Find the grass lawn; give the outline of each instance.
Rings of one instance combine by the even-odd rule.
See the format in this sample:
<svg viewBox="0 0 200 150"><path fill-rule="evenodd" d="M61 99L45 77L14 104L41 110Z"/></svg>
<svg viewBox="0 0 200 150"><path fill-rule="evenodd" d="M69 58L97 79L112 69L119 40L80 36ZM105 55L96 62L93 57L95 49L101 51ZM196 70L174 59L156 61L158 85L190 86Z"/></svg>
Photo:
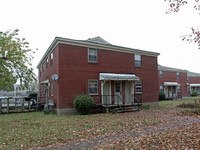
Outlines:
<svg viewBox="0 0 200 150"><path fill-rule="evenodd" d="M112 135L119 132L127 132L140 129L146 127L150 126L154 126L172 121L174 121L173 117L162 117L162 115L176 116L181 115L186 115L182 112L184 108L175 107L184 102L185 104L193 102L193 99L186 99L188 100L168 101L164 101L160 102L158 106L151 107L147 107L139 112L135 112L116 114L107 114L77 115L70 115L72 116L64 115L56 115L52 114L46 115L42 112L20 113L4 114L0 114L0 149L26 149L36 147L44 147L48 145L59 143L67 143L73 141L84 139L84 140L92 138L99 137L106 135ZM138 148L142 145L151 145L156 147L155 142L159 141L163 147L165 143L173 144L173 141L181 146L183 146L179 143L172 139L170 142L170 140L158 141L161 139L167 139L168 136L176 138L175 134L184 132L185 134L180 134L181 142L189 142L193 139L191 137L195 132L198 138L200 135L200 124L189 128L185 127L185 129L179 129L169 132L161 134L140 138L135 141L130 139L122 141L117 145L118 148L129 148L132 146L136 145L135 143L138 143ZM103 148L109 149L113 149L113 145L108 145ZM197 142L200 148L200 141L197 141ZM130 144L134 143L133 145Z"/></svg>

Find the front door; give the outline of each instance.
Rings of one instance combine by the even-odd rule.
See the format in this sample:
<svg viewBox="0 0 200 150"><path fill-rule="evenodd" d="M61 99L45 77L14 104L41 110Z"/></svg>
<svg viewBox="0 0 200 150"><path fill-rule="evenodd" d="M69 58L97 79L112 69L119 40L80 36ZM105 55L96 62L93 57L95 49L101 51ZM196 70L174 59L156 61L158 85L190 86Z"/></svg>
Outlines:
<svg viewBox="0 0 200 150"><path fill-rule="evenodd" d="M111 104L111 88L110 84L111 86L110 81L106 81L103 86L103 91L102 100L102 104L106 105Z"/></svg>
<svg viewBox="0 0 200 150"><path fill-rule="evenodd" d="M122 104L122 81L116 81L115 84L114 88L115 94L114 93L115 97L115 104Z"/></svg>
<svg viewBox="0 0 200 150"><path fill-rule="evenodd" d="M130 104L134 102L134 82L132 81L126 81L125 84L125 104Z"/></svg>

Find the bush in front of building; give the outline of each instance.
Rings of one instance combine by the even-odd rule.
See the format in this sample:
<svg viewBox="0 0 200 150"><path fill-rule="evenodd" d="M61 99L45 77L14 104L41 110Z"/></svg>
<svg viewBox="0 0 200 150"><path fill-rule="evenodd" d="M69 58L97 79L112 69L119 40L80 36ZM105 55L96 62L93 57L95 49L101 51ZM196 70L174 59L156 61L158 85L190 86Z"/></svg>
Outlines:
<svg viewBox="0 0 200 150"><path fill-rule="evenodd" d="M160 90L159 95L159 101L161 101L165 99L165 95L163 91L162 93Z"/></svg>
<svg viewBox="0 0 200 150"><path fill-rule="evenodd" d="M198 96L198 92L194 91L195 92L192 92L191 96L194 97Z"/></svg>
<svg viewBox="0 0 200 150"><path fill-rule="evenodd" d="M88 95L84 94L76 96L73 103L74 103L74 106L79 113L83 115L88 114L90 113L95 104L95 103L92 97Z"/></svg>

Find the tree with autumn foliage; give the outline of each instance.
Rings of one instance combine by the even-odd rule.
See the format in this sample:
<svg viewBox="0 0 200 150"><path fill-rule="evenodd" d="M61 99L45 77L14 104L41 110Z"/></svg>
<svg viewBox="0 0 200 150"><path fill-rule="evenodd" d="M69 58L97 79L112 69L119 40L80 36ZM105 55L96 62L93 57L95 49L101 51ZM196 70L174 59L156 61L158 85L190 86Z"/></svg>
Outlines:
<svg viewBox="0 0 200 150"><path fill-rule="evenodd" d="M13 89L13 84L15 84L18 80L22 87L28 87L29 83L33 82L35 79L35 74L33 73L33 69L31 66L31 62L33 58L32 54L35 53L29 47L29 43L25 41L25 38L21 38L17 37L18 35L18 29L17 29L13 31L10 30L5 32L0 32L0 89Z"/></svg>
<svg viewBox="0 0 200 150"><path fill-rule="evenodd" d="M191 29L192 31L193 32L187 35L183 35L182 37L182 40L185 40L191 43L192 42L194 42L198 44L199 50L200 48L200 31L199 27L195 27L197 28L192 27ZM190 2L192 1L184 0L164 0L169 3L169 11L168 9L167 13L175 12L179 12L181 7L184 5L187 5L189 1ZM198 11L199 15L200 13L200 0L193 0L194 4L193 8Z"/></svg>

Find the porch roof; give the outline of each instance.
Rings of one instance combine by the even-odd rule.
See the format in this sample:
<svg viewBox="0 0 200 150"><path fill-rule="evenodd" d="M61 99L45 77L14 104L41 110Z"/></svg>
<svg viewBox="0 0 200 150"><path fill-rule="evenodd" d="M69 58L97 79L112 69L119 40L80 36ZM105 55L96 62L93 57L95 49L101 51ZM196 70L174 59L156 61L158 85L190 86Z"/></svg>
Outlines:
<svg viewBox="0 0 200 150"><path fill-rule="evenodd" d="M164 86L180 86L180 84L176 82L164 82Z"/></svg>
<svg viewBox="0 0 200 150"><path fill-rule="evenodd" d="M49 79L45 80L44 80L40 82L40 85L45 84L49 85L47 84L49 84Z"/></svg>
<svg viewBox="0 0 200 150"><path fill-rule="evenodd" d="M190 84L190 87L200 87L200 83L198 84Z"/></svg>
<svg viewBox="0 0 200 150"><path fill-rule="evenodd" d="M121 74L107 73L100 73L99 77L101 81L102 80L125 80L134 81L139 80L139 77L138 77L133 74Z"/></svg>

